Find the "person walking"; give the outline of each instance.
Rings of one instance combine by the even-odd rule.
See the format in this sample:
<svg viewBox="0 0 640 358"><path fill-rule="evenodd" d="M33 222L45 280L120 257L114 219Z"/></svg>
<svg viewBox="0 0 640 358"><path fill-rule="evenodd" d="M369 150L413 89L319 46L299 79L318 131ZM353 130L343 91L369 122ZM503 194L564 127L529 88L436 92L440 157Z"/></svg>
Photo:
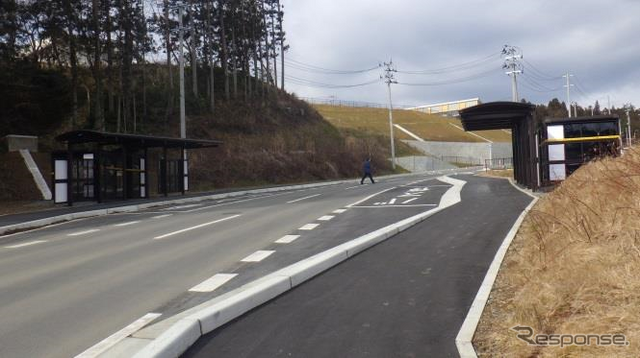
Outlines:
<svg viewBox="0 0 640 358"><path fill-rule="evenodd" d="M361 180L361 185L364 184L364 180L368 177L371 181L372 184L376 184L372 176L371 163L371 159L370 157L365 160L365 161L363 165L363 170L364 174Z"/></svg>

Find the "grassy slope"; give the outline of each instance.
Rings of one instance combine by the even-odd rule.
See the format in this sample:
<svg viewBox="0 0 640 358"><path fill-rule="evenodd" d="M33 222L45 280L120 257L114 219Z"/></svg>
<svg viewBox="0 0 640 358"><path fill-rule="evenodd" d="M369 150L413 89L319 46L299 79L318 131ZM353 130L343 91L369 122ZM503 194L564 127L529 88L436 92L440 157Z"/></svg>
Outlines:
<svg viewBox="0 0 640 358"><path fill-rule="evenodd" d="M394 110L394 123L398 124L426 140L462 142L485 142L481 139L465 132L455 126L462 127L458 119L426 114L416 111ZM313 105L330 123L338 127L356 129L360 131L388 135L389 130L388 119L388 110L377 108L359 108L323 105ZM498 142L511 142L511 137L509 133L502 131L480 131L476 133L490 140ZM393 135L399 139L413 139L402 131L396 130Z"/></svg>
<svg viewBox="0 0 640 358"><path fill-rule="evenodd" d="M474 342L480 357L640 357L640 225L640 149L636 149L619 158L609 158L583 166L550 194L541 199L528 216L508 252L481 320ZM631 345L627 347L589 347L541 348L531 347L516 339L515 333L509 329L517 325L529 325L539 332L551 334L589 333L598 334L625 334Z"/></svg>

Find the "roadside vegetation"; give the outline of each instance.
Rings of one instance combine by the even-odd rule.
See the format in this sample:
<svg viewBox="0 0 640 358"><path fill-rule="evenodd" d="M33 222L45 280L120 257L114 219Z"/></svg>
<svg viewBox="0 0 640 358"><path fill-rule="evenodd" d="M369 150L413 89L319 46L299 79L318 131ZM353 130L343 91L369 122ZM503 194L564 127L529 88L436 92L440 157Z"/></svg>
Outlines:
<svg viewBox="0 0 640 358"><path fill-rule="evenodd" d="M640 150L636 147L618 158L607 158L584 165L551 193L542 198L528 215L506 255L473 342L480 357L640 357L640 239ZM624 334L630 345L619 347L578 346L558 347L532 347L517 338L511 327L518 326L531 326L538 334Z"/></svg>
<svg viewBox="0 0 640 358"><path fill-rule="evenodd" d="M393 111L394 123L400 125L425 140L432 141L473 142L485 142L483 139L465 132L459 119L428 114L420 112L397 109ZM383 108L366 108L324 105L313 105L329 122L338 127L354 129L360 131L389 136L388 110ZM511 135L509 131L493 130L491 131L479 131L475 133L494 142L511 142ZM413 138L397 128L393 130L395 137L402 140L413 140Z"/></svg>

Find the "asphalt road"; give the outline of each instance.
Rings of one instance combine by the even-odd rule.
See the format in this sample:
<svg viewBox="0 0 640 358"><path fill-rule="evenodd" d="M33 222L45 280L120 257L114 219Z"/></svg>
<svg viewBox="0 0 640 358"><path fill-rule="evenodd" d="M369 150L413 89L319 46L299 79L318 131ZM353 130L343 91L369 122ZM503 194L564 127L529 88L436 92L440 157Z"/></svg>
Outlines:
<svg viewBox="0 0 640 358"><path fill-rule="evenodd" d="M203 337L185 353L184 357L393 357L458 357L454 340L488 268L501 242L531 198L512 187L507 181L467 176L458 176L467 182L462 191L462 202L433 216L404 232L362 253ZM364 209L371 220L378 220L381 211L387 216L398 208Z"/></svg>
<svg viewBox="0 0 640 358"><path fill-rule="evenodd" d="M434 207L448 187L430 177L408 176L400 178L380 180L374 185L343 184L311 189L240 197L231 199L165 207L136 213L118 214L72 222L0 238L0 357L73 357L150 312L161 314L155 321L159 321L274 270L376 229ZM220 281L221 273L228 274Z"/></svg>

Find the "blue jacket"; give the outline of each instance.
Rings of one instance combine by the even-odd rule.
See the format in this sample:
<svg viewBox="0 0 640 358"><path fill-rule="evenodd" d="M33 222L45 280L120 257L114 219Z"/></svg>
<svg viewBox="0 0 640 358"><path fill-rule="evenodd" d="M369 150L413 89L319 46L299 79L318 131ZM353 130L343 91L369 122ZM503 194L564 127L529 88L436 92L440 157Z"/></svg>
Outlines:
<svg viewBox="0 0 640 358"><path fill-rule="evenodd" d="M371 162L367 160L366 162L365 160L363 167L364 173L369 174L371 174Z"/></svg>

